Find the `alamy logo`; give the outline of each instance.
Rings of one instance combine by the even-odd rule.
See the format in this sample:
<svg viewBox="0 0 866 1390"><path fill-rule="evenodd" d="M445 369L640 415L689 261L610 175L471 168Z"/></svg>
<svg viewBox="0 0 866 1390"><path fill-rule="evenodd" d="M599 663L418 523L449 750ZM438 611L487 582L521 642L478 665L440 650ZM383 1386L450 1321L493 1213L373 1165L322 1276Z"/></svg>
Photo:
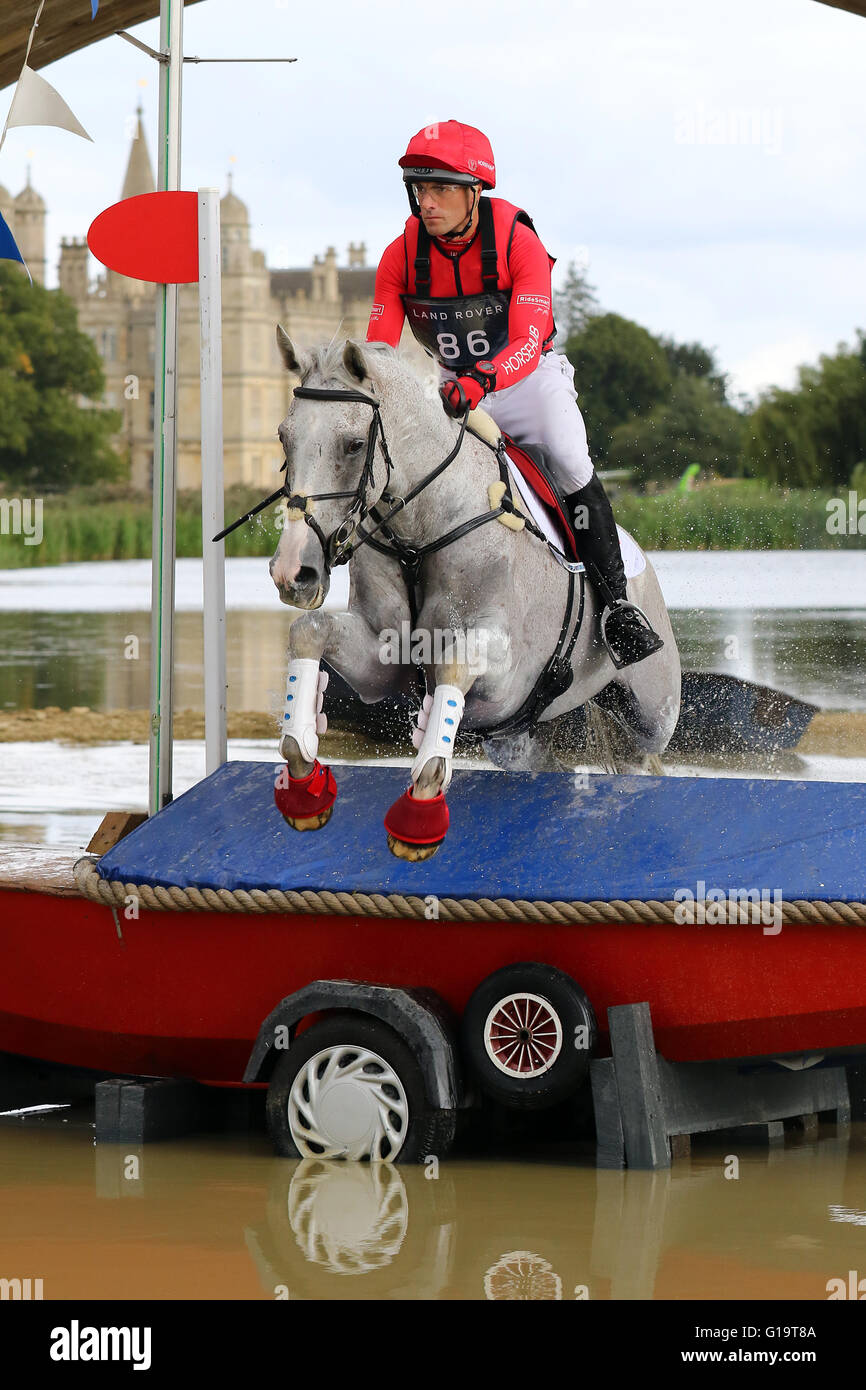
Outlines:
<svg viewBox="0 0 866 1390"><path fill-rule="evenodd" d="M149 1370L151 1365L151 1329L147 1327L110 1327L80 1326L78 1320L73 1319L69 1327L58 1326L51 1330L50 1358L57 1361L132 1361L134 1370Z"/></svg>
<svg viewBox="0 0 866 1390"><path fill-rule="evenodd" d="M19 1301L43 1300L43 1279L19 1278L9 1279L0 1277L0 1301L10 1300Z"/></svg>
<svg viewBox="0 0 866 1390"><path fill-rule="evenodd" d="M727 891L707 886L704 881L698 880L694 894L690 888L677 888L673 896L677 905L674 911L674 920L679 924L704 925L748 923L763 924L763 935L778 935L782 926L782 890L777 888L772 890L753 888L732 888Z"/></svg>
<svg viewBox="0 0 866 1390"><path fill-rule="evenodd" d="M43 538L43 499L22 498L0 498L0 534L7 535L23 535L25 545L40 545Z"/></svg>
<svg viewBox="0 0 866 1390"><path fill-rule="evenodd" d="M825 1285L829 1301L836 1300L853 1300L862 1301L866 1300L866 1278L859 1278L857 1270L849 1270L847 1283L842 1277L831 1278Z"/></svg>

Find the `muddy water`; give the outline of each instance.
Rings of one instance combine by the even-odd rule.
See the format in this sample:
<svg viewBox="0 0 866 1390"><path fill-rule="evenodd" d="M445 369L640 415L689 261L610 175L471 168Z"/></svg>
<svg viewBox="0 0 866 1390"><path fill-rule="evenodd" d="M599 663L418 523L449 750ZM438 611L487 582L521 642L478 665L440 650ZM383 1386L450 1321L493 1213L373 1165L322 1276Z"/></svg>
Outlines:
<svg viewBox="0 0 866 1390"><path fill-rule="evenodd" d="M717 1135L664 1173L597 1171L588 1147L557 1143L529 1148L500 1138L496 1151L483 1155L459 1147L435 1174L422 1167L295 1163L273 1157L264 1133L217 1135L138 1148L94 1144L88 1111L71 1110L25 1119L0 1118L0 1278L42 1279L43 1298L559 1300L745 1299L826 1300L828 1280L866 1274L866 1125L854 1124L846 1136L824 1126L817 1141L789 1132L783 1147L770 1149Z"/></svg>

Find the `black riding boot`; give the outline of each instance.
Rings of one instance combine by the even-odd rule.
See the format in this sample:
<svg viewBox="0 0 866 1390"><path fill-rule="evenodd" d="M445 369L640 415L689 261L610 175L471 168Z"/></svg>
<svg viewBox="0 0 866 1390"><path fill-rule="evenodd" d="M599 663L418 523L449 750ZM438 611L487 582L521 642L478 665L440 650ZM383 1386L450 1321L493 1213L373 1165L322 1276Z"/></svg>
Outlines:
<svg viewBox="0 0 866 1390"><path fill-rule="evenodd" d="M600 479L595 472L589 483L565 498L569 518L572 523L580 558L605 605L600 621L602 639L615 665L619 668L641 661L665 645L641 610L628 600L625 575L617 529L610 503Z"/></svg>

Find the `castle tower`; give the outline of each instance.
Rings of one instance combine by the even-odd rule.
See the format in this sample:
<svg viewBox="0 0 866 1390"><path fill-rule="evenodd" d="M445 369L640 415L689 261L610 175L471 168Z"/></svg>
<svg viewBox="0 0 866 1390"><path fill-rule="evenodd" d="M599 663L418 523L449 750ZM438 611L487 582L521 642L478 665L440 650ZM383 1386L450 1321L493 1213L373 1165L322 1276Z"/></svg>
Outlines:
<svg viewBox="0 0 866 1390"><path fill-rule="evenodd" d="M136 110L136 123L132 138L129 156L121 194L121 200L155 192L156 187L142 120L143 109L140 100ZM127 277L107 267L100 277L100 283L104 285L106 295L112 298L118 296L123 300L136 303L152 300L154 293L153 285Z"/></svg>
<svg viewBox="0 0 866 1390"><path fill-rule="evenodd" d="M31 185L31 172L28 164L26 186L14 200L14 235L22 256L27 264L34 279L44 286L46 264L45 241L46 203Z"/></svg>
<svg viewBox="0 0 866 1390"><path fill-rule="evenodd" d="M122 199L154 192L156 188L142 121L143 110L140 101L136 111L136 129L134 133L121 195Z"/></svg>
<svg viewBox="0 0 866 1390"><path fill-rule="evenodd" d="M228 180L228 191L220 201L220 221L222 252L222 273L244 273L251 269L249 214L246 205L232 192L232 175L229 171Z"/></svg>
<svg viewBox="0 0 866 1390"><path fill-rule="evenodd" d="M86 237L62 238L58 274L59 288L80 306L86 301L89 287L88 276L88 264L89 250Z"/></svg>

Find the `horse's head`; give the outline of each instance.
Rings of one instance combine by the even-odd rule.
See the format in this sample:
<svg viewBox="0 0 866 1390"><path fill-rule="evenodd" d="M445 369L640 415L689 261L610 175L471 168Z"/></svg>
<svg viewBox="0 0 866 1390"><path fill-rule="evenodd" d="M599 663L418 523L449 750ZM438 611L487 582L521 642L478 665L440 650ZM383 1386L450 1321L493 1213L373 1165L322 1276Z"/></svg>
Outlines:
<svg viewBox="0 0 866 1390"><path fill-rule="evenodd" d="M351 340L307 353L298 352L280 325L276 326L277 343L288 372L300 377L301 389L332 390L338 394L334 399L298 396L277 431L285 453L287 503L281 537L269 569L282 601L301 608L318 609L329 592L330 566L354 532L363 507L368 508L379 499L388 482L388 468L378 435L378 423L373 406L362 401L341 399L339 392L361 392L377 401L381 395L368 358L383 347L376 344L372 353ZM370 455L370 440L376 445Z"/></svg>

